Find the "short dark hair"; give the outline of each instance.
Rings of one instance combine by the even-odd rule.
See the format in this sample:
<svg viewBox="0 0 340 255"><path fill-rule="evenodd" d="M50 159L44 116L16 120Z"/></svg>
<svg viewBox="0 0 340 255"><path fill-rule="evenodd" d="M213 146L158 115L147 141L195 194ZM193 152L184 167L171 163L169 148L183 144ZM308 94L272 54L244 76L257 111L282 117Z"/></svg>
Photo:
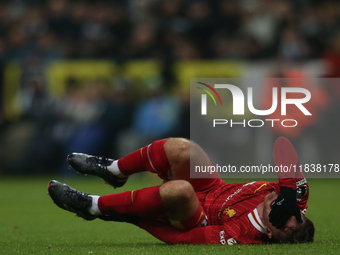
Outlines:
<svg viewBox="0 0 340 255"><path fill-rule="evenodd" d="M310 243L314 241L315 228L313 222L306 217L304 215L304 222L299 229L291 231L288 235L284 236L276 237L273 236L273 241L276 243L293 243L291 244L298 243Z"/></svg>

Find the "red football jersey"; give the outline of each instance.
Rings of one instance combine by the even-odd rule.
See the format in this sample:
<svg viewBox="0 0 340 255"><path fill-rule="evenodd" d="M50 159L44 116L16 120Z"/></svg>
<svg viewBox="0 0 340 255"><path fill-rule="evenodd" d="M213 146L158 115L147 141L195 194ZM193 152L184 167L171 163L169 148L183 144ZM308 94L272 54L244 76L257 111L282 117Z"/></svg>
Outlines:
<svg viewBox="0 0 340 255"><path fill-rule="evenodd" d="M261 220L256 208L264 199L266 195L272 192L279 193L279 183L271 182L256 181L243 184L243 183L228 184L221 188L219 192L208 195L204 207L207 214L208 215L209 225L218 225L222 227L219 229L211 229L206 235L207 243L219 243L223 244L246 243L265 243L270 241L265 232L265 227ZM305 185L307 188L304 196L298 199L301 210L305 213L307 208L308 190L307 182L304 179L299 181L299 185Z"/></svg>
<svg viewBox="0 0 340 255"><path fill-rule="evenodd" d="M139 226L166 243L175 244L181 243L194 244L226 244L231 245L237 243L247 244L254 243L266 243L270 241L265 232L265 226L261 220L256 208L270 192L279 192L280 183L272 182L255 181L247 183L224 184L208 193L204 200L203 206L208 218L208 226L197 228L187 231L175 229L174 227L158 222L142 221ZM306 213L309 192L307 182L305 178L300 178L295 180L297 187L297 199L303 213Z"/></svg>

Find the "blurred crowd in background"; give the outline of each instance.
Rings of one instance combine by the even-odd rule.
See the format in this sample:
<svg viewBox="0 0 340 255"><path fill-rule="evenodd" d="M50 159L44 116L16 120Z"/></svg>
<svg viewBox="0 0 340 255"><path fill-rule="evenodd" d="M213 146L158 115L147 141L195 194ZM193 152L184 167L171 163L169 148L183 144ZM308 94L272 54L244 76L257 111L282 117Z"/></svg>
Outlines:
<svg viewBox="0 0 340 255"><path fill-rule="evenodd" d="M280 54L287 58L304 59L320 57L330 49L333 40L339 32L340 2L336 1L308 0L210 0L132 0L128 1L120 0L83 1L69 0L3 0L0 4L0 55L2 61L13 59L32 61L37 58L43 61L58 59L91 58L106 58L121 61L133 58L157 58L170 60L183 60L203 58L214 58L223 59L228 58L258 59L275 57Z"/></svg>
<svg viewBox="0 0 340 255"><path fill-rule="evenodd" d="M186 0L104 0L98 1L48 0L1 0L0 5L0 90L4 90L4 71L8 63L15 61L22 67L21 89L16 100L20 100L21 114L19 119L9 120L4 113L3 94L0 98L0 173L14 173L67 172L66 155L74 151L113 157L120 157L135 148L156 139L169 136L190 137L188 94L175 92L176 78L173 73L173 64L179 61L210 59L246 61L263 61L277 59L295 64L319 58L324 64L323 77L340 77L340 1L304 0ZM103 59L114 61L118 66L130 60L141 59L156 59L161 67L160 76L143 81L144 91L138 98L130 96L128 77L117 76L109 80L99 78L81 82L74 77L67 78L65 96L51 99L47 89L44 69L47 63L60 60L80 60L92 60ZM327 93L333 96L335 103L340 97L340 90L333 86ZM339 108L333 107L335 117Z"/></svg>

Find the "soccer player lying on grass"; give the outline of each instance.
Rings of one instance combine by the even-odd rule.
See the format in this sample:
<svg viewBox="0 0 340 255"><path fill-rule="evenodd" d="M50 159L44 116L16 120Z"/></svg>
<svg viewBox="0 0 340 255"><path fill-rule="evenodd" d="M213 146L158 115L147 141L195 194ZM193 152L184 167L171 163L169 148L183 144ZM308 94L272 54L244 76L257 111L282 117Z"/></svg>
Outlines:
<svg viewBox="0 0 340 255"><path fill-rule="evenodd" d="M271 182L257 181L246 183L225 184L216 173L216 178L196 179L190 179L190 156L195 165L211 165L211 161L204 151L194 142L180 138L171 138L156 141L118 160L114 160L77 153L73 153L68 156L68 162L77 171L83 174L92 174L100 177L116 188L124 185L129 175L139 172L146 171L157 173L164 181L162 185L131 191L101 196L88 195L56 181L50 181L48 185L48 191L55 204L64 209L70 211L87 220L99 219L126 222L134 224L145 230L157 238L169 244L206 244L263 243L284 242L295 243L312 242L314 237L314 227L312 222L305 217L308 195L308 184L302 173L298 173L294 179L287 175L279 176L279 182ZM274 147L274 160L276 165L281 166L300 165L295 148L286 138L282 137L276 140Z"/></svg>

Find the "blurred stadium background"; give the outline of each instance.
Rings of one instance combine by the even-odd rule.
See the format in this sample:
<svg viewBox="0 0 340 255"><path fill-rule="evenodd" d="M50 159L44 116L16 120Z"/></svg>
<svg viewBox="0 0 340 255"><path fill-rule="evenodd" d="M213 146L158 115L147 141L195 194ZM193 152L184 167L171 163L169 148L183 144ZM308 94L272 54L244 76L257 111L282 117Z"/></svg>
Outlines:
<svg viewBox="0 0 340 255"><path fill-rule="evenodd" d="M316 0L156 0L108 0L88 1L58 0L1 0L0 8L0 174L68 174L65 156L74 151L117 158L155 139L171 136L190 137L189 104L189 90L190 78L197 77L314 77L335 78L340 76L340 2ZM226 152L243 159L246 152L251 163L265 156L258 154L258 144L269 147L275 136L282 134L294 141L305 160L313 159L321 163L338 163L340 155L338 143L340 126L340 87L335 83L319 84L317 93L312 94L319 98L313 108L313 121L304 123L298 131L291 133L278 129L265 130L265 135L257 136L250 129L238 130L225 135ZM263 93L257 93L259 102Z"/></svg>

